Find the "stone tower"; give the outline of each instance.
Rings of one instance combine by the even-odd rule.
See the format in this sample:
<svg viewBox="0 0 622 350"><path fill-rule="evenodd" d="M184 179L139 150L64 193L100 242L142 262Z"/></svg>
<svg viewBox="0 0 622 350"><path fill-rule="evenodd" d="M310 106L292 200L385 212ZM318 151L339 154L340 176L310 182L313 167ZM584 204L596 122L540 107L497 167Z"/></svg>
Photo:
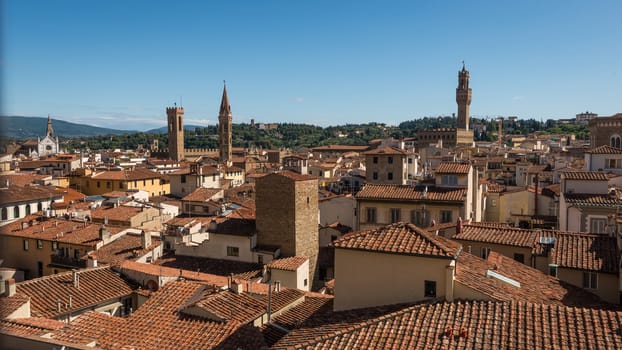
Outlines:
<svg viewBox="0 0 622 350"><path fill-rule="evenodd" d="M458 72L459 82L458 86L456 90L456 101L458 105L458 109L457 128L462 129L469 130L469 124L471 96L472 92L470 87L469 89L469 71L466 70L463 62L462 70Z"/></svg>
<svg viewBox="0 0 622 350"><path fill-rule="evenodd" d="M256 212L257 246L279 246L282 256L303 256L309 258L309 279L310 287L319 286L319 274L317 264L319 251L318 232L318 184L316 176L304 175L289 171L269 174L256 180Z"/></svg>
<svg viewBox="0 0 622 350"><path fill-rule="evenodd" d="M53 137L54 132L53 129L52 124L51 117L48 113L47 127L46 134L46 136Z"/></svg>
<svg viewBox="0 0 622 350"><path fill-rule="evenodd" d="M183 107L170 107L166 109L168 121L168 147L169 157L177 162L178 162L184 159L184 132L183 119L184 111Z"/></svg>
<svg viewBox="0 0 622 350"><path fill-rule="evenodd" d="M229 164L232 159L232 118L231 107L229 103L225 83L218 117L219 123L219 161L222 163Z"/></svg>

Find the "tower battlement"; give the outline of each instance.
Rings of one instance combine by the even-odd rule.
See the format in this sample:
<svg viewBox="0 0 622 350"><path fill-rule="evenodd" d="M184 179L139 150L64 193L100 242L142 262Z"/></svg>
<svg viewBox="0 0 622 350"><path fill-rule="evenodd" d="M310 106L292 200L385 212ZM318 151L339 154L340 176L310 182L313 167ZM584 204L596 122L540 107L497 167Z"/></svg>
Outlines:
<svg viewBox="0 0 622 350"><path fill-rule="evenodd" d="M176 107L167 107L166 110L167 114L172 113L176 113L180 112L182 113L184 112L184 108L183 107L179 107L175 106Z"/></svg>

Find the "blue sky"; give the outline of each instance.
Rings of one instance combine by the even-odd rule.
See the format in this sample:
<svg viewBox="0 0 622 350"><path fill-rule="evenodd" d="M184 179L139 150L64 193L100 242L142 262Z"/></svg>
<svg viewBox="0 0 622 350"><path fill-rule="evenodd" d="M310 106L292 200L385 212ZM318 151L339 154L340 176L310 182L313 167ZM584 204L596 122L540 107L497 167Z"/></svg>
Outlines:
<svg viewBox="0 0 622 350"><path fill-rule="evenodd" d="M216 124L223 83L226 79L235 123L249 122L251 117L260 122L299 122L325 126L376 121L392 124L425 116L449 115L456 112L455 90L462 59L470 70L473 95L470 113L474 116L516 115L522 118L567 118L586 110L607 116L622 111L622 29L620 25L621 1L356 1L50 1L9 0L2 3L2 115L44 116L111 128L144 130L165 125L165 107L183 101L187 124Z"/></svg>

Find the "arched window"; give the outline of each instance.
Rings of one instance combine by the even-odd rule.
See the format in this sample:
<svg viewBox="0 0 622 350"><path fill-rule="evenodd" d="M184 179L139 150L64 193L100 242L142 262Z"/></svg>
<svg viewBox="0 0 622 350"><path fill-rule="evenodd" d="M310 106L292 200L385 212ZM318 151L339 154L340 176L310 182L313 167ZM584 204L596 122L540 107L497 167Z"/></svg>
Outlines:
<svg viewBox="0 0 622 350"><path fill-rule="evenodd" d="M14 215L13 213L14 218L19 218L20 216L20 210L19 206L15 206L14 209Z"/></svg>
<svg viewBox="0 0 622 350"><path fill-rule="evenodd" d="M42 211L43 207L41 202L39 202L37 206L37 211Z"/></svg>
<svg viewBox="0 0 622 350"><path fill-rule="evenodd" d="M25 209L25 213L26 215L30 215L31 213L31 208L30 204L27 204Z"/></svg>
<svg viewBox="0 0 622 350"><path fill-rule="evenodd" d="M3 220L7 220L8 218L8 212L7 208L2 208L1 211L1 219Z"/></svg>
<svg viewBox="0 0 622 350"><path fill-rule="evenodd" d="M615 134L610 137L610 146L616 148L621 148L622 144L621 144L622 139L619 134Z"/></svg>

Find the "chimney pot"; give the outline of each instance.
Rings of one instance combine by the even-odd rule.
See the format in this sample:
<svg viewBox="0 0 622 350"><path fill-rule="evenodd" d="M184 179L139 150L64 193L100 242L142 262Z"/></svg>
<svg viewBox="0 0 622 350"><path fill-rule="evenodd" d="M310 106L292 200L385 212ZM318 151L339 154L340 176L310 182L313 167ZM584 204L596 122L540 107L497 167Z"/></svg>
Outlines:
<svg viewBox="0 0 622 350"><path fill-rule="evenodd" d="M75 288L79 288L79 277L78 270L73 270L72 273L72 277L73 285Z"/></svg>
<svg viewBox="0 0 622 350"><path fill-rule="evenodd" d="M5 291L4 295L8 297L15 295L16 291L15 279L11 278L10 278L6 280L5 281Z"/></svg>

